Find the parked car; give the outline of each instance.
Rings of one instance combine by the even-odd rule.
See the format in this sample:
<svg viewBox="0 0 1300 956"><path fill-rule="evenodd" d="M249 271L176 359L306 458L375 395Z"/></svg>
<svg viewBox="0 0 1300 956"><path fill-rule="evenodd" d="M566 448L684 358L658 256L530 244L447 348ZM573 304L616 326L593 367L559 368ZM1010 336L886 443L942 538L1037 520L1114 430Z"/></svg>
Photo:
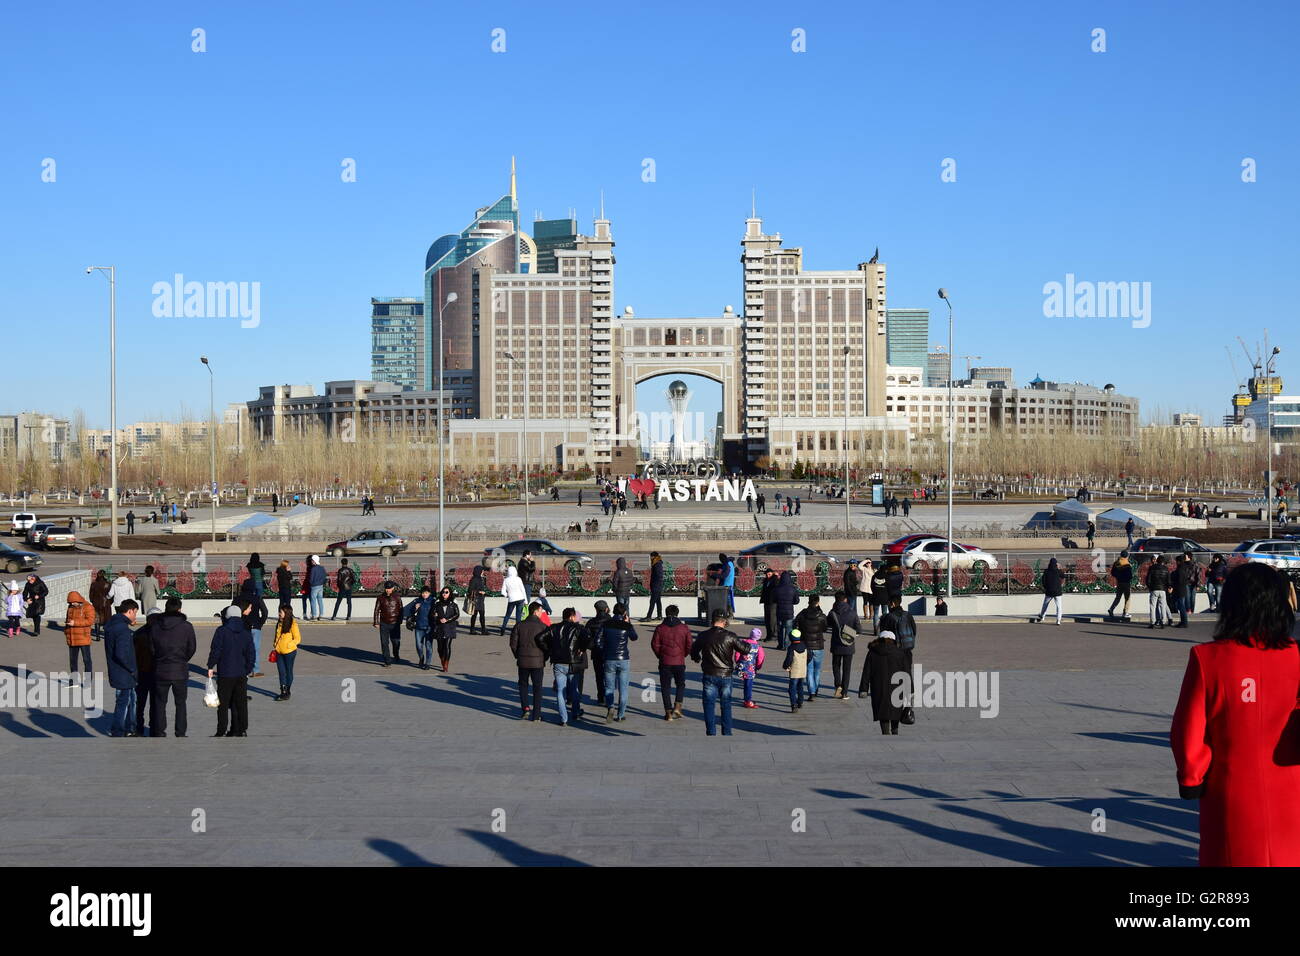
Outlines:
<svg viewBox="0 0 1300 956"><path fill-rule="evenodd" d="M1300 570L1300 541L1281 539L1262 539L1245 541L1236 548L1233 553L1244 557L1248 560L1268 564L1280 570L1289 571Z"/></svg>
<svg viewBox="0 0 1300 956"><path fill-rule="evenodd" d="M1156 554L1163 554L1170 558L1176 558L1184 553L1191 554L1194 560L1203 565L1208 565L1216 552L1190 539L1168 536L1137 539L1130 551L1130 558L1135 567L1154 559Z"/></svg>
<svg viewBox="0 0 1300 956"><path fill-rule="evenodd" d="M6 545L0 544L0 567L3 567L6 573L15 574L22 572L35 570L43 563L43 559L35 553L12 548Z"/></svg>
<svg viewBox="0 0 1300 956"><path fill-rule="evenodd" d="M409 546L407 540L387 530L370 530L358 533L349 540L329 544L326 549L329 554L336 558L351 555L375 554L388 557L406 550Z"/></svg>
<svg viewBox="0 0 1300 956"><path fill-rule="evenodd" d="M485 548L483 552L483 564L485 568L500 570L505 567L514 566L525 551L531 551L534 559L538 561L540 566L544 558L547 565L561 560L565 569L571 572L579 572L591 569L594 565L594 559L590 554L561 547L546 539L520 539L504 544L498 548Z"/></svg>
<svg viewBox="0 0 1300 956"><path fill-rule="evenodd" d="M77 541L75 532L69 527L61 527L55 526L48 529L43 535L42 544L47 549L61 548L72 549L76 547Z"/></svg>
<svg viewBox="0 0 1300 956"><path fill-rule="evenodd" d="M911 533L882 546L881 550L881 554L885 556L895 556L903 554L911 544L916 541L928 538L933 537L933 533Z"/></svg>
<svg viewBox="0 0 1300 956"><path fill-rule="evenodd" d="M11 519L11 524L10 535L17 536L25 535L29 528L36 523L38 517L33 513L14 513Z"/></svg>
<svg viewBox="0 0 1300 956"><path fill-rule="evenodd" d="M817 563L824 562L834 568L839 562L837 558L827 553L796 542L788 541L775 541L762 543L742 550L737 554L736 563L738 568L753 568L757 573L761 573L771 566L784 571L797 561L802 561L808 571L814 569Z"/></svg>
<svg viewBox="0 0 1300 956"><path fill-rule="evenodd" d="M945 538L927 537L912 542L904 552L902 562L905 567L917 571L926 571L932 568L946 569L950 545ZM952 543L951 548L953 567L977 571L995 569L999 566L994 555L974 546Z"/></svg>
<svg viewBox="0 0 1300 956"><path fill-rule="evenodd" d="M52 522L34 522L27 530L25 539L27 544L37 546L42 544L44 535L47 531L56 525Z"/></svg>

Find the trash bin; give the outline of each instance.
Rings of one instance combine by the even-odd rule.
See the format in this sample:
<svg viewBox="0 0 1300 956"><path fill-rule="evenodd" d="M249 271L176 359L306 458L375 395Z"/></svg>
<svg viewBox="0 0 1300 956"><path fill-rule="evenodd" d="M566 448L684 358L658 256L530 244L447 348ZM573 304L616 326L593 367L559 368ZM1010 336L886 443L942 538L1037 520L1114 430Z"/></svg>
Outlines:
<svg viewBox="0 0 1300 956"><path fill-rule="evenodd" d="M729 588L715 585L703 588L698 600L698 610L700 619L703 624L709 624L712 620L713 613L720 610L729 613Z"/></svg>

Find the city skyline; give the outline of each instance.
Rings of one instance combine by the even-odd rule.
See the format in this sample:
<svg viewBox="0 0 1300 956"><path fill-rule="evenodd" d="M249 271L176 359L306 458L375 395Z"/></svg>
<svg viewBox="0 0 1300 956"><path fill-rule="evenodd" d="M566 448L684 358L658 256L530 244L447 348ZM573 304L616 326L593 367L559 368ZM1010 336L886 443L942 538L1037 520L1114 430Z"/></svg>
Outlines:
<svg viewBox="0 0 1300 956"><path fill-rule="evenodd" d="M525 102L502 107L491 137L459 150L428 149L437 134L408 119L424 69L396 53L426 51L407 34L429 12L401 4L341 33L334 9L307 28L289 16L228 11L103 24L93 35L57 35L79 71L51 76L35 62L59 28L24 10L15 15L14 134L1 148L4 198L14 223L5 241L10 320L39 324L82 355L74 380L32 380L8 411L85 412L89 427L107 426L106 287L83 270L91 262L118 266L119 421L154 420L207 409L207 377L197 356L211 356L218 406L250 400L267 381L315 383L369 375L369 329L361 311L375 294L419 297L420 256L438 236L462 228L473 205L503 194L511 154L518 156L520 224L575 215L584 231L602 196L625 258L613 309L650 317L742 310L734 243L754 195L758 213L809 254L807 267L831 270L879 251L891 268L890 306L927 309L941 323L936 287L949 287L957 313L957 351L1030 375L1114 385L1141 400L1147 415L1185 411L1220 420L1239 381L1222 350L1269 334L1284 350L1278 373L1289 379L1291 297L1279 281L1300 250L1285 217L1298 192L1279 158L1294 148L1295 129L1279 122L1287 94L1267 64L1283 62L1296 11L1267 5L1249 36L1216 32L1214 57L1200 56L1208 3L1171 15L1103 3L1082 14L1015 4L993 12L948 8L939 19L892 8L867 16L849 6L794 13L766 4L744 23L704 11L646 26L632 12L606 11L598 19L506 8L492 24L462 10L437 14L447 39L432 56L450 74L473 69L484 99L503 103L557 52L598 50L597 62L637 62L637 70L613 70L582 108L608 115L598 134ZM253 328L234 318L170 318L156 315L154 286L178 275L203 283L259 283L261 315ZM1150 283L1151 320L1045 318L1044 285L1068 281ZM857 95L827 86L864 48L872 55L870 130L843 119ZM794 108L810 134L767 138L762 150L735 150L747 123L763 116L777 129ZM749 66L773 78L754 115L718 113L747 96L731 74ZM658 267L670 241L694 264L665 280ZM157 150L162 116L193 123ZM79 78L87 71L99 76L91 105ZM1106 52L1089 49L1094 28L1107 30ZM506 52L490 51L495 27L506 30ZM206 30L206 51L191 51L193 28ZM1243 181L1243 160L1258 162L1258 182ZM806 31L806 53L792 50L792 30ZM43 182L45 159L54 161L55 179ZM957 181L941 179L951 158Z"/></svg>

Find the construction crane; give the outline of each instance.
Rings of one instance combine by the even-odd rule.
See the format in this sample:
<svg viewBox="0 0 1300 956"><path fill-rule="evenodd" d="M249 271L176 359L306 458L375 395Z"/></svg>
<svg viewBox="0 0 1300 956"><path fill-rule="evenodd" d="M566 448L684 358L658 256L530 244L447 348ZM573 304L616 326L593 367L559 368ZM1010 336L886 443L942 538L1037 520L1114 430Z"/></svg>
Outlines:
<svg viewBox="0 0 1300 956"><path fill-rule="evenodd" d="M981 360L983 356L977 355L964 355L959 357L966 360L967 372L967 379L970 379L972 368L972 360Z"/></svg>

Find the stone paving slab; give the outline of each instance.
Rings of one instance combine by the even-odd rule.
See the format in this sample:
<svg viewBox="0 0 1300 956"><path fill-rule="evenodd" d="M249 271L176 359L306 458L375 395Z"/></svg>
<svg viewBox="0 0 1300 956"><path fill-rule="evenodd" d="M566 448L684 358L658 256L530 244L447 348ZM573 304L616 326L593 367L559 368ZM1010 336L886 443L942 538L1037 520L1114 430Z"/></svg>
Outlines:
<svg viewBox="0 0 1300 956"><path fill-rule="evenodd" d="M374 639L369 627L306 629L311 650L299 657L292 701L273 702L274 671L255 681L248 739L211 739L216 714L202 706L198 671L191 682L189 738L108 740L108 717L67 710L1 709L0 864L187 866L226 865L1191 865L1196 857L1197 805L1178 800L1166 735L1189 647L1209 634L1201 623L1190 630L1146 640L1145 630L991 624L967 630L923 628L916 658L928 670L999 670L999 714L985 719L973 708L921 708L916 725L884 737L871 720L869 701L821 699L790 715L783 681L769 664L755 687L759 710L737 710L734 737L704 737L698 671L692 667L684 721L667 722L635 684L627 722L558 727L548 687L545 723L520 722L513 667L498 638L458 640L452 674L400 666L384 670L356 651ZM62 668L67 652L59 634L0 641L0 670ZM635 680L655 676L645 639L634 648ZM1091 829L1096 809L1106 812L1106 833ZM194 810L205 812L206 832L192 832ZM344 702L345 682L355 687L355 702ZM211 632L200 632L200 657ZM91 650L102 665L102 643Z"/></svg>

